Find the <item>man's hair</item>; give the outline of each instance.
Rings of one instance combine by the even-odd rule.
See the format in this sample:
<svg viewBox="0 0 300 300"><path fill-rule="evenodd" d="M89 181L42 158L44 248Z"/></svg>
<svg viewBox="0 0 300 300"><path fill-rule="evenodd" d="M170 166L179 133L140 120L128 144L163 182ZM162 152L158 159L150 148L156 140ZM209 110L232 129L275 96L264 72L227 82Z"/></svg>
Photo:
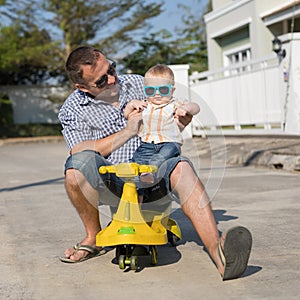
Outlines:
<svg viewBox="0 0 300 300"><path fill-rule="evenodd" d="M167 65L163 64L158 64L156 65L155 65L149 69L148 70L145 74L145 78L162 78L169 79L174 85L174 74L173 72Z"/></svg>
<svg viewBox="0 0 300 300"><path fill-rule="evenodd" d="M96 66L97 61L101 54L104 55L99 49L93 47L87 46L82 46L73 50L69 55L66 62L66 71L68 76L73 83L84 84L86 84L82 77L82 72L83 74L81 67L83 65L90 65L94 67Z"/></svg>

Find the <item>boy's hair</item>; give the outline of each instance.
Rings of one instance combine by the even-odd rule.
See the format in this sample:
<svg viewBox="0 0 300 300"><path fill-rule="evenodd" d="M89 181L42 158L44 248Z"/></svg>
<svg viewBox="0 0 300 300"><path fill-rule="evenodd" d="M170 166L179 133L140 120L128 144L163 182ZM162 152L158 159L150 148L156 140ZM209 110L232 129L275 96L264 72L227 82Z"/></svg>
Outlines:
<svg viewBox="0 0 300 300"><path fill-rule="evenodd" d="M174 74L172 70L167 65L163 64L158 64L148 69L148 70L145 74L145 79L150 78L163 78L168 79L170 80L172 85L174 85Z"/></svg>

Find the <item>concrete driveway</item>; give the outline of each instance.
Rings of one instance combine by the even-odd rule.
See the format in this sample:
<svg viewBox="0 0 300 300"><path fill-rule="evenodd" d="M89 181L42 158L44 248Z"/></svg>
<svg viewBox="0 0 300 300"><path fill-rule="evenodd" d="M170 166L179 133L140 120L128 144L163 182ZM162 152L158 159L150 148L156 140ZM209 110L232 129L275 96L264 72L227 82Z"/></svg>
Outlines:
<svg viewBox="0 0 300 300"><path fill-rule="evenodd" d="M0 252L0 291L1 299L48 299L80 300L85 299L250 299L299 299L300 289L300 245L299 238L300 224L299 220L300 210L300 173L252 166L228 165L224 168L222 157L213 164L206 158L201 160L196 168L204 182L209 186L213 201L213 207L220 232L238 224L248 227L253 235L253 247L248 267L241 279L223 282L186 217L174 204L173 218L177 220L183 232L183 239L176 248L167 245L158 247L159 257L158 265L144 268L138 272L120 270L118 266L112 263L114 251L79 264L70 265L61 263L58 258L66 248L81 240L84 234L84 230L65 193L63 179L63 165L68 153L63 141L31 143L7 143L0 146ZM198 157L198 152L191 149L190 155Z"/></svg>

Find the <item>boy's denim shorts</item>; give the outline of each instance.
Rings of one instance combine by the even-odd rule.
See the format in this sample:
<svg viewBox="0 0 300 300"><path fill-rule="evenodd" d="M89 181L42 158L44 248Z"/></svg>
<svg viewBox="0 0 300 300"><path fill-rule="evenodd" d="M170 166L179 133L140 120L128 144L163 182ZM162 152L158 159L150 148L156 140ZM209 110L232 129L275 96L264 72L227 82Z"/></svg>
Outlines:
<svg viewBox="0 0 300 300"><path fill-rule="evenodd" d="M75 169L81 172L93 188L99 191L99 202L103 204L115 207L118 205L120 196L121 198L124 183L123 179L118 177L114 174L100 174L98 169L102 166L110 165L112 164L99 153L89 150L84 150L86 151L76 153L68 157L68 158L65 164L65 172L69 169ZM176 166L181 161L188 161L192 167L192 164L187 157L178 156L177 157L171 158L165 161L159 168L155 177L157 178L154 184L145 184L141 186L137 183L138 188L142 190L143 198L144 196L143 204L151 203L151 210L156 205L159 207L168 205L173 200L178 200L171 191L170 184L170 175Z"/></svg>

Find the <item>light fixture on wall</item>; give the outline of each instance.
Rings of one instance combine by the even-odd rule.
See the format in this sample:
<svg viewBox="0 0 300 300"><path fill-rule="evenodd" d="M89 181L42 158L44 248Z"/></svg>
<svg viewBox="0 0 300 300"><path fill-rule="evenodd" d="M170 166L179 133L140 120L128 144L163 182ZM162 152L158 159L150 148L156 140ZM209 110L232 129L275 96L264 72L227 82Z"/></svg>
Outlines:
<svg viewBox="0 0 300 300"><path fill-rule="evenodd" d="M286 56L286 50L284 49L282 49L282 44L281 40L277 37L276 36L272 42L273 48L273 50L281 60L282 59Z"/></svg>

